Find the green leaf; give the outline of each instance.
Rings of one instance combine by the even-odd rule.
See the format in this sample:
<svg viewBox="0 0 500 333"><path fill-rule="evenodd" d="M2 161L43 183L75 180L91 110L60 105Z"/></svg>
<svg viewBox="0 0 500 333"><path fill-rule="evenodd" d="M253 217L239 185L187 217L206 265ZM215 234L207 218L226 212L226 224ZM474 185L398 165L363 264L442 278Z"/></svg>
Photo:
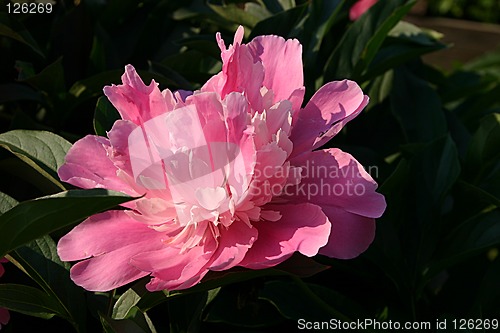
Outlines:
<svg viewBox="0 0 500 333"><path fill-rule="evenodd" d="M64 158L71 145L71 144L63 138L50 132L42 131L15 130L0 134L0 146L10 151L60 188L64 190L64 186L59 182L57 172L58 168L64 163Z"/></svg>
<svg viewBox="0 0 500 333"><path fill-rule="evenodd" d="M403 68L396 68L394 72L393 90L391 96L391 104L392 112L399 122L402 128L408 142L427 142L445 135L447 128L445 118L439 97L427 82L417 77L407 69Z"/></svg>
<svg viewBox="0 0 500 333"><path fill-rule="evenodd" d="M63 263L59 258L56 245L50 236L46 235L17 248L9 254L9 261L11 262L24 272L40 286L54 301L59 303L59 307L65 312L61 313L80 333L84 331L86 315L85 298L83 289L75 285L70 278L68 263Z"/></svg>
<svg viewBox="0 0 500 333"><path fill-rule="evenodd" d="M217 5L211 2L214 1L208 1L208 6L217 14L230 22L244 25L245 27L252 28L260 21L272 15L267 9L255 3L251 2L246 2L243 9L239 7L233 3L229 3L221 5ZM246 30L246 35L248 32Z"/></svg>
<svg viewBox="0 0 500 333"><path fill-rule="evenodd" d="M89 216L114 207L122 203L135 199L121 193L100 189L94 189L90 190L72 190L45 197L27 201L21 203L0 216L0 257L22 245L61 228L78 222Z"/></svg>
<svg viewBox="0 0 500 333"><path fill-rule="evenodd" d="M18 201L13 198L2 192L0 192L0 216L4 213L12 208L18 204Z"/></svg>
<svg viewBox="0 0 500 333"><path fill-rule="evenodd" d="M446 46L434 39L432 34L425 31L409 23L401 21L394 28L389 35L364 74L362 80L366 81L391 69L428 53L437 51L446 48Z"/></svg>
<svg viewBox="0 0 500 333"><path fill-rule="evenodd" d="M252 30L251 34L249 38L250 39L260 35L273 34L281 36L285 38L291 37L292 33L303 16L307 7L306 3L305 4L286 11L284 11L258 22Z"/></svg>
<svg viewBox="0 0 500 333"><path fill-rule="evenodd" d="M114 305L113 307L112 318L118 320L126 318L132 308L138 303L141 298L135 291L131 288L121 295Z"/></svg>
<svg viewBox="0 0 500 333"><path fill-rule="evenodd" d="M47 294L36 288L23 285L11 284L0 284L0 307L6 308L9 310L19 312L28 315L48 319L57 314L61 314L62 310Z"/></svg>
<svg viewBox="0 0 500 333"><path fill-rule="evenodd" d="M416 1L393 0L395 1L379 1L373 6L359 19L354 22L348 29L330 57L325 67L324 81L330 81L338 79L350 78L355 80L359 79L361 75L374 58L377 52L390 31L412 7Z"/></svg>
<svg viewBox="0 0 500 333"><path fill-rule="evenodd" d="M101 96L98 100L94 114L94 119L93 121L95 133L98 135L106 137L107 135L107 131L111 130L112 127L116 120L122 119L117 110L105 96Z"/></svg>
<svg viewBox="0 0 500 333"><path fill-rule="evenodd" d="M99 313L102 326L103 326L104 332L109 333L149 333L151 331L145 330L132 320L128 319L120 320L115 320Z"/></svg>

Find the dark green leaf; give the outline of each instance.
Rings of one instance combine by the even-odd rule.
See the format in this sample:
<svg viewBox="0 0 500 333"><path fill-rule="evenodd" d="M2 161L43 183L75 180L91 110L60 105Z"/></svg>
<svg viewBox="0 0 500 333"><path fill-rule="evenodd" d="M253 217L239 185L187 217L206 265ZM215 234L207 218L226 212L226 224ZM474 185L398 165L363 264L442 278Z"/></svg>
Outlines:
<svg viewBox="0 0 500 333"><path fill-rule="evenodd" d="M466 159L466 163L468 171L475 175L480 175L484 167L489 163L496 163L500 155L500 114L496 113L497 114L491 114L485 117L481 120L479 128L473 136L468 149Z"/></svg>
<svg viewBox="0 0 500 333"><path fill-rule="evenodd" d="M345 312L349 311L360 318L364 318L360 309L352 304L347 298L327 288L316 285L309 285L296 278L295 282L273 281L266 283L264 288L259 292L259 297L270 301L280 312L285 317L293 320L304 319L308 321L323 321L327 318L335 318L344 321L351 321Z"/></svg>
<svg viewBox="0 0 500 333"><path fill-rule="evenodd" d="M359 19L354 22L349 28L331 55L325 67L324 81L331 81L337 79L351 78L355 80L360 78L361 75L374 58L377 52L390 31L412 7L416 1L411 1L395 0L393 1L379 1L372 7Z"/></svg>
<svg viewBox="0 0 500 333"><path fill-rule="evenodd" d="M12 83L0 84L0 103L8 102L13 101L34 101L40 103L43 101L41 93L24 84Z"/></svg>
<svg viewBox="0 0 500 333"><path fill-rule="evenodd" d="M168 309L170 322L170 332L174 333L193 332L199 332L201 324L203 311L207 305L211 302L218 293L220 288L218 288L208 291L187 294L180 297L169 299L168 305L169 305Z"/></svg>
<svg viewBox="0 0 500 333"><path fill-rule="evenodd" d="M42 131L16 130L0 134L0 145L13 153L59 187L59 188L64 189L63 185L59 182L57 172L58 168L64 163L64 158L71 145L70 143L63 138L50 132Z"/></svg>
<svg viewBox="0 0 500 333"><path fill-rule="evenodd" d="M69 264L62 262L58 257L56 243L47 235L30 242L18 248L10 253L10 261L34 280L51 298L54 302L58 302L60 307L63 312L62 315L72 323L78 331L84 331L86 315L85 299L83 290L74 284L70 278L69 271Z"/></svg>
<svg viewBox="0 0 500 333"><path fill-rule="evenodd" d="M111 103L105 96L102 96L98 99L94 115L94 129L96 134L102 136L107 136L107 131L111 130L112 127L115 121L121 119L120 115L116 109Z"/></svg>
<svg viewBox="0 0 500 333"><path fill-rule="evenodd" d="M261 21L257 23L253 29L249 38L250 39L260 35L273 34L281 36L285 38L291 37L292 33L303 16L307 8L307 4L305 4L286 11L284 11Z"/></svg>
<svg viewBox="0 0 500 333"><path fill-rule="evenodd" d="M393 29L381 48L374 58L368 69L363 76L363 81L370 79L402 64L428 53L444 49L446 46L436 40L430 35L417 27L406 22L399 22L397 26Z"/></svg>
<svg viewBox="0 0 500 333"><path fill-rule="evenodd" d="M41 71L41 72L22 81L31 85L39 90L45 91L50 97L58 99L63 99L66 93L65 80L64 70L62 62L62 57L60 57Z"/></svg>
<svg viewBox="0 0 500 333"><path fill-rule="evenodd" d="M103 326L104 332L109 333L150 333L150 331L145 330L132 320L128 319L120 320L115 320L104 315L100 313L100 318L102 326Z"/></svg>
<svg viewBox="0 0 500 333"><path fill-rule="evenodd" d="M38 289L28 286L13 284L0 284L0 306L10 310L37 317L48 319L56 315L60 315L63 311L56 302L55 302L46 294Z"/></svg>
<svg viewBox="0 0 500 333"><path fill-rule="evenodd" d="M22 245L61 228L76 223L89 216L114 207L125 202L134 199L121 193L100 189L94 189L90 190L72 190L45 197L23 202L13 208L0 216L0 257Z"/></svg>
<svg viewBox="0 0 500 333"><path fill-rule="evenodd" d="M438 256L430 266L430 271L431 275L443 269L483 251L491 247L500 246L500 209L494 209L494 210L476 215L476 216L467 220L457 228L451 232L443 242L443 247Z"/></svg>
<svg viewBox="0 0 500 333"><path fill-rule="evenodd" d="M36 41L33 38L27 29L20 23L9 18L7 13L0 13L0 36L4 36L12 39L24 44L29 47L35 52L43 58L44 55Z"/></svg>
<svg viewBox="0 0 500 333"><path fill-rule="evenodd" d="M393 114L398 120L409 142L427 142L442 136L446 133L446 123L439 97L435 91L431 88L427 82L418 78L408 70L401 68L397 68L394 72L393 90L391 96L391 105Z"/></svg>

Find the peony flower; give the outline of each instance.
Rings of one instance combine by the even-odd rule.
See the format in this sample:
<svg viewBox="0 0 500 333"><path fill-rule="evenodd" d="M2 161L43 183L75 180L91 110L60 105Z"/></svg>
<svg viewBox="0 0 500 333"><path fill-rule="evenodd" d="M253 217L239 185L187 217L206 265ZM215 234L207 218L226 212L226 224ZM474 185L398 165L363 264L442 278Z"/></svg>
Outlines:
<svg viewBox="0 0 500 333"><path fill-rule="evenodd" d="M8 310L4 308L0 308L0 331L2 327L2 326L7 324L9 322L10 318L10 314ZM4 263L8 262L8 260L4 258L1 258L0 261L0 277L4 275L5 270L2 265L2 263Z"/></svg>
<svg viewBox="0 0 500 333"><path fill-rule="evenodd" d="M369 101L356 83L348 80L328 83L319 89L302 109L304 92L300 42L275 36L260 36L242 45L243 30L240 26L235 35L233 44L227 48L219 33L217 37L223 63L222 71L210 79L200 90L192 92L160 90L156 82L145 85L132 66L126 66L121 85L106 86L103 91L122 116L108 133L108 138L89 135L74 144L58 172L61 180L83 188L105 188L141 198L123 205L128 209L108 211L90 217L61 238L58 244L58 253L63 261L80 261L71 268L71 276L76 284L93 291L107 291L148 275L153 277L146 287L151 291L185 289L197 284L210 271L223 271L238 266L254 269L272 267L284 261L297 252L309 257L319 254L342 259L353 258L365 251L374 238L375 221L385 210L384 197L376 192L377 184L352 156L338 149L316 150L338 133L346 123L358 115Z"/></svg>
<svg viewBox="0 0 500 333"><path fill-rule="evenodd" d="M355 21L377 2L379 0L359 0L350 8L349 15L350 20Z"/></svg>

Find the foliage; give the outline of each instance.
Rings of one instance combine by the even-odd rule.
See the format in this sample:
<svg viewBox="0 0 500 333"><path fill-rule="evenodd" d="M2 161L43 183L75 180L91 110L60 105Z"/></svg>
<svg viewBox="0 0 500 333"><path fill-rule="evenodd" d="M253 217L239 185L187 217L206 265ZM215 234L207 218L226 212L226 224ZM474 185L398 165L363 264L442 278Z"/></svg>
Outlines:
<svg viewBox="0 0 500 333"><path fill-rule="evenodd" d="M300 318L311 321L370 319L399 321L430 321L458 318L492 318L500 312L500 259L497 252L500 245L500 113L500 54L491 54L447 75L422 62L419 56L445 48L433 33L401 21L415 1L380 1L355 23L348 20L348 10L354 1L345 0L171 1L101 1L57 1L52 14L0 14L0 133L0 172L0 250L10 261L0 285L0 306L12 311L12 320L5 328L6 332L37 330L91 332L102 330L110 332L274 331L278 328L294 330ZM125 64L132 63L147 82L153 78L165 89L195 89L220 70L219 52L214 36L219 30L228 42L239 24L245 25L247 39L264 33L299 39L303 46L306 98L327 81L349 78L357 81L372 99L366 111L328 144L352 153L376 177L389 208L377 224L377 237L367 252L355 260L345 261L316 257L316 263L298 257L273 269L258 271L235 270L209 275L199 286L180 292L146 292L143 281L109 293L89 293L75 286L69 278L69 265L58 260L55 242L69 227L93 214L134 198L96 190L76 190L58 180L57 171L71 142L94 131L103 136L116 118L116 111L102 96L102 86L118 82ZM301 266L314 266L319 273L311 277L300 276Z"/></svg>

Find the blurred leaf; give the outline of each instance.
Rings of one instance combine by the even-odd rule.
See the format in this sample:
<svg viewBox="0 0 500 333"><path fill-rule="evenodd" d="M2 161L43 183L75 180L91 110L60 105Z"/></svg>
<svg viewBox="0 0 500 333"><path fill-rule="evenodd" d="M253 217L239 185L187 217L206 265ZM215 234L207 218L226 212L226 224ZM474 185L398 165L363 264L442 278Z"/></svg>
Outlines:
<svg viewBox="0 0 500 333"><path fill-rule="evenodd" d="M121 119L120 115L116 109L111 103L106 96L102 96L98 99L94 115L94 130L97 135L107 137L107 131L110 131L115 121Z"/></svg>
<svg viewBox="0 0 500 333"><path fill-rule="evenodd" d="M47 66L39 73L26 79L21 82L27 83L35 87L40 90L45 91L51 98L60 99L64 99L66 93L65 80L65 74L64 69L62 63L62 56Z"/></svg>
<svg viewBox="0 0 500 333"><path fill-rule="evenodd" d="M257 36L269 34L273 34L281 36L285 38L291 37L293 31L302 18L307 8L307 4L305 4L288 10L284 11L265 19L258 22L252 30L249 39L251 39Z"/></svg>
<svg viewBox="0 0 500 333"><path fill-rule="evenodd" d="M252 28L260 21L272 15L267 9L255 3L251 2L246 2L243 8L241 8L236 4L232 3L228 3L220 5L216 5L213 0L209 0L207 4L217 14L230 22L232 22L244 25L245 27Z"/></svg>
<svg viewBox="0 0 500 333"><path fill-rule="evenodd" d="M288 281L271 281L266 283L264 287L259 293L259 297L270 301L280 312L284 316L289 319L297 320L302 318L308 321L323 321L327 318L335 318L344 321L350 321L350 319L365 318L362 310L346 297L339 294L330 289L317 285L307 284L295 278L295 283ZM347 312L355 316L350 318L345 314Z"/></svg>
<svg viewBox="0 0 500 333"><path fill-rule="evenodd" d="M50 132L42 131L16 130L0 134L0 146L10 151L60 188L64 190L64 186L59 182L57 172L58 168L64 163L64 158L71 145L68 141L57 135Z"/></svg>
<svg viewBox="0 0 500 333"><path fill-rule="evenodd" d="M104 315L100 313L100 318L103 328L104 332L109 333L150 333L152 332L142 329L138 324L133 321L128 319L120 320L115 320Z"/></svg>
<svg viewBox="0 0 500 333"><path fill-rule="evenodd" d="M2 192L0 192L0 216L4 213L12 208L18 204L17 200L16 200L13 198Z"/></svg>
<svg viewBox="0 0 500 333"><path fill-rule="evenodd" d="M442 241L443 247L439 252L435 260L429 265L430 269L429 273L431 276L441 270L466 259L491 247L500 245L500 209L494 209L492 211L481 213L469 219L450 232L446 238Z"/></svg>
<svg viewBox="0 0 500 333"><path fill-rule="evenodd" d="M61 261L57 253L57 248L55 243L50 236L45 235L18 248L10 253L10 261L29 276L32 279L49 295L54 302L58 302L61 309L61 315L65 318L80 332L84 331L86 315L85 298L83 289L75 285L70 278L69 271L69 264Z"/></svg>
<svg viewBox="0 0 500 333"><path fill-rule="evenodd" d="M367 94L370 98L370 102L367 107L369 110L385 100L388 96L389 97L393 87L393 77L394 73L391 69L383 74L372 79L369 85Z"/></svg>
<svg viewBox="0 0 500 333"><path fill-rule="evenodd" d="M39 92L24 84L12 83L0 84L0 103L15 101L26 101L24 100L34 101L40 103L43 101L42 96Z"/></svg>
<svg viewBox="0 0 500 333"><path fill-rule="evenodd" d="M203 292L193 293L187 294L180 297L169 299L168 305L168 310L170 322L170 333L193 332L199 332L201 327L202 315L204 309L217 295L220 288L215 289Z"/></svg>
<svg viewBox="0 0 500 333"><path fill-rule="evenodd" d="M100 189L93 189L89 190L72 190L45 197L23 202L19 204L0 216L0 257L26 243L61 228L78 222L89 216L134 199L121 193Z"/></svg>
<svg viewBox="0 0 500 333"><path fill-rule="evenodd" d="M434 203L439 203L450 189L457 179L460 173L460 164L458 158L458 153L455 144L448 134L444 140L439 140L426 149L422 161L425 165L423 170L432 198Z"/></svg>
<svg viewBox="0 0 500 333"><path fill-rule="evenodd" d="M474 134L469 145L466 158L466 166L471 175L479 176L483 170L488 164L497 163L500 156L500 113L486 115L481 121L478 129Z"/></svg>
<svg viewBox="0 0 500 333"><path fill-rule="evenodd" d="M412 7L416 1L393 0L395 1L379 1L373 6L359 19L352 23L331 55L325 67L324 82L347 78L358 80L361 75L371 62L390 31Z"/></svg>
<svg viewBox="0 0 500 333"><path fill-rule="evenodd" d="M0 36L4 36L20 42L29 47L35 52L43 58L45 57L44 54L37 43L26 28L22 24L17 21L14 21L14 19L10 19L7 13L0 13Z"/></svg>
<svg viewBox="0 0 500 333"><path fill-rule="evenodd" d="M488 313L489 309L495 309L495 304L498 309L500 297L500 288L498 288L498 281L500 281L500 259L498 256L493 261L491 265L485 274L484 277L479 286L479 291L478 291L474 306L477 312L483 314L485 311L486 319L488 316L495 315L492 313Z"/></svg>
<svg viewBox="0 0 500 333"><path fill-rule="evenodd" d="M426 142L442 136L446 133L446 123L439 97L435 91L431 88L427 82L418 78L408 70L403 68L396 68L394 72L393 90L391 96L391 104L392 112L398 120L404 132L408 142Z"/></svg>
<svg viewBox="0 0 500 333"><path fill-rule="evenodd" d="M181 75L167 66L163 64L155 62L149 61L149 70L150 72L158 74L175 82L176 86L184 90L193 90L192 85Z"/></svg>
<svg viewBox="0 0 500 333"><path fill-rule="evenodd" d="M363 81L374 77L383 73L408 61L419 57L428 53L437 51L445 48L446 46L435 39L425 31L407 22L401 21L395 26L374 58L368 69L363 75Z"/></svg>
<svg viewBox="0 0 500 333"><path fill-rule="evenodd" d="M223 288L213 302L210 307L205 320L212 323L224 323L233 326L251 328L268 327L275 326L285 320L273 305L272 303L265 299L258 298L258 285L250 283L246 284L240 284Z"/></svg>
<svg viewBox="0 0 500 333"><path fill-rule="evenodd" d="M62 312L62 310L56 302L46 294L38 289L28 286L13 284L0 284L0 306L10 310L37 317L48 319Z"/></svg>

